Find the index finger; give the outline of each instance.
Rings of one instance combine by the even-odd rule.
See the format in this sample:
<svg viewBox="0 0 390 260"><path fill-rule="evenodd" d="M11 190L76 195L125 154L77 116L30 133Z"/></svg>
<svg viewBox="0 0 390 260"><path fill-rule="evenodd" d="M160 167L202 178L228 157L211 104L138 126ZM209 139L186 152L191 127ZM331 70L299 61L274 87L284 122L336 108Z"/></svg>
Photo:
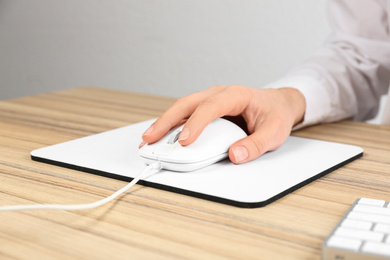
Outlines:
<svg viewBox="0 0 390 260"><path fill-rule="evenodd" d="M219 91L218 87L214 87L202 92L198 92L179 99L174 102L169 109L164 112L161 117L156 120L144 133L142 137L143 141L147 143L153 143L157 141L167 134L168 131L180 124L184 123L192 114L196 109L200 103L215 92Z"/></svg>
<svg viewBox="0 0 390 260"><path fill-rule="evenodd" d="M188 145L194 142L199 136L207 125L216 118L224 116L237 116L243 112L249 102L250 95L244 86L230 86L212 95L200 103L184 125L182 132L179 138L180 145Z"/></svg>

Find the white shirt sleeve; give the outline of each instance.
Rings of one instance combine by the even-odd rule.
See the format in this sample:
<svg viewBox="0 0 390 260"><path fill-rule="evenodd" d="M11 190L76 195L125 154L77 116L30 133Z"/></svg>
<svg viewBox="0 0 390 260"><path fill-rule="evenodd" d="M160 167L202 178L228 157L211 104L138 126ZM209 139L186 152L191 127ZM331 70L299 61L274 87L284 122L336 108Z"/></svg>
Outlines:
<svg viewBox="0 0 390 260"><path fill-rule="evenodd" d="M306 98L306 111L304 120L298 127L306 126L323 122L330 122L348 118L356 120L364 120L374 117L378 110L380 96L387 93L390 82L390 60L389 5L389 0L330 0L328 4L328 12L333 32L322 48L317 51L305 62L292 70L283 78L266 86L270 88L293 87L301 91Z"/></svg>

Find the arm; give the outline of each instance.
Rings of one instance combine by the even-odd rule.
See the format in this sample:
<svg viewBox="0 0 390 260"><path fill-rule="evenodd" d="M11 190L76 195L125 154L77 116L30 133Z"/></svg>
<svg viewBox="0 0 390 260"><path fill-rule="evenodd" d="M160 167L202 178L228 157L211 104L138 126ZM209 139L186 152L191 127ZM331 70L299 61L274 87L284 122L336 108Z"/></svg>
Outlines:
<svg viewBox="0 0 390 260"><path fill-rule="evenodd" d="M300 127L323 122L329 122L352 117L355 120L365 120L375 116L378 109L380 96L386 93L389 85L390 77L390 52L389 15L386 10L390 5L386 0L333 0L328 3L329 18L333 29L333 33L322 47L309 59L305 63L289 72L284 78L267 86L273 88L291 86L301 91L306 98L306 111L305 118Z"/></svg>

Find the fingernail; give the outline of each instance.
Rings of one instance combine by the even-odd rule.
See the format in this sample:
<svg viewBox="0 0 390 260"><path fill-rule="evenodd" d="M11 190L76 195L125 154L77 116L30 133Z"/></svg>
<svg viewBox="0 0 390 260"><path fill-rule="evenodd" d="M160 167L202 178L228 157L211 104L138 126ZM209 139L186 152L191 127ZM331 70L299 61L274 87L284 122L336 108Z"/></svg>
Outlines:
<svg viewBox="0 0 390 260"><path fill-rule="evenodd" d="M141 148L147 143L144 141L142 141L139 146L139 148Z"/></svg>
<svg viewBox="0 0 390 260"><path fill-rule="evenodd" d="M188 128L184 128L181 132L179 139L179 141L187 139L190 133L190 130Z"/></svg>
<svg viewBox="0 0 390 260"><path fill-rule="evenodd" d="M151 134L152 130L153 132L154 127L152 126L151 126L144 132L143 136L145 136Z"/></svg>
<svg viewBox="0 0 390 260"><path fill-rule="evenodd" d="M237 146L232 149L233 154L237 164L242 161L243 161L248 158L248 150L243 146Z"/></svg>

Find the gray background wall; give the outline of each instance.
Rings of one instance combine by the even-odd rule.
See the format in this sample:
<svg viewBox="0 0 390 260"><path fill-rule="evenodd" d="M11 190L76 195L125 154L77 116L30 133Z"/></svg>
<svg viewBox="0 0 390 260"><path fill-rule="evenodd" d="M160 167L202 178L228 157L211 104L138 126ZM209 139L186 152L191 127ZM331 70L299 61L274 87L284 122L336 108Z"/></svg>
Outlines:
<svg viewBox="0 0 390 260"><path fill-rule="evenodd" d="M298 1L284 0L111 0L104 1L87 0L0 0L0 99L5 99L87 85L168 96L178 97L216 85L239 84L254 87L260 87L281 76L290 68L301 61L320 45L330 32L326 17L324 0L302 0Z"/></svg>
<svg viewBox="0 0 390 260"><path fill-rule="evenodd" d="M179 97L217 85L239 84L252 87L261 87L283 75L289 69L303 60L322 43L330 32L326 16L325 0L181 0L0 0L0 100L88 85L130 91L175 97Z"/></svg>

